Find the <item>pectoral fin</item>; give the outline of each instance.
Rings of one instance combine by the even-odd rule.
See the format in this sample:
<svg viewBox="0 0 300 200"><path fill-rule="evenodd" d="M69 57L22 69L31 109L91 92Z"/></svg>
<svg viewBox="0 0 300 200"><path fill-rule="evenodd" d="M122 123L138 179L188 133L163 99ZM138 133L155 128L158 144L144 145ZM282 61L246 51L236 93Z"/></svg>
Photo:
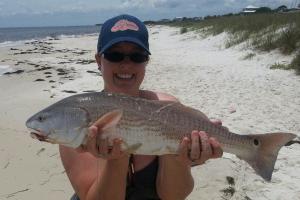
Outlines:
<svg viewBox="0 0 300 200"><path fill-rule="evenodd" d="M130 154L135 154L137 151L142 145L142 143L132 144L134 145L129 145L124 142L123 144L125 145L125 151Z"/></svg>
<svg viewBox="0 0 300 200"><path fill-rule="evenodd" d="M105 114L96 121L95 121L93 125L98 127L100 129L105 132L106 130L114 128L117 125L121 118L123 114L123 111L118 109L119 110L114 110Z"/></svg>
<svg viewBox="0 0 300 200"><path fill-rule="evenodd" d="M107 138L109 135L110 143L111 143L113 138L115 138L117 137L117 133L115 129L116 126L119 122L120 121L123 114L122 110L114 110L105 114L96 121L93 125L98 127L98 130L100 130L102 139Z"/></svg>

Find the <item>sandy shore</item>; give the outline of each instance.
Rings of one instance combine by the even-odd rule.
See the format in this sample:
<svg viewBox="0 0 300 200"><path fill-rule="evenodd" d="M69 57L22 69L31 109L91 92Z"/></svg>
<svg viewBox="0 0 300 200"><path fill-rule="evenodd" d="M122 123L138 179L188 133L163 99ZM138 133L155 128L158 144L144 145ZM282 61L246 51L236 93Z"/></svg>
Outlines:
<svg viewBox="0 0 300 200"><path fill-rule="evenodd" d="M243 134L273 132L291 132L300 135L300 79L293 71L273 70L268 68L276 62L289 62L293 57L284 57L275 51L269 53L253 52L257 54L251 59L243 59L247 54L253 53L250 49L246 49L241 45L228 49L224 48L225 34L203 39L198 35L191 33L180 35L178 29L156 26L150 28L150 43L152 54L143 88L170 93L180 99L182 103L199 109L212 118L222 119L224 125L234 132ZM94 60L97 36L91 35L75 38L65 38L57 40L44 40L28 43L21 46L0 48L0 66L12 66L11 72L19 72L0 76L0 178L0 199L20 199L25 200L41 198L46 199L68 199L73 194L73 190L63 169L58 152L57 145L44 143L31 139L24 123L29 116L39 110L64 97L77 93L82 93L88 91L99 91L102 87L103 83ZM209 199L236 199L249 200L300 199L300 145L294 145L289 147L285 147L280 151L271 183L266 182L256 175L248 165L231 155L227 154L221 159L208 161L205 165L193 168L193 174L195 178L195 188L188 200Z"/></svg>

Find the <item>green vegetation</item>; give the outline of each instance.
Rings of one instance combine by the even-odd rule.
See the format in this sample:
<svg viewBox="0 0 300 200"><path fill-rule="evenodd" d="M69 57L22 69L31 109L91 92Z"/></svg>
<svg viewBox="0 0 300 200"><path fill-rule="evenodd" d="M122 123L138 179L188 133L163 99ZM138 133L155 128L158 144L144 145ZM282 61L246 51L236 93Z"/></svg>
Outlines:
<svg viewBox="0 0 300 200"><path fill-rule="evenodd" d="M295 57L290 64L284 64L276 63L274 64L269 68L274 69L282 69L287 70L294 69L297 75L300 75L300 52L298 52L298 53Z"/></svg>
<svg viewBox="0 0 300 200"><path fill-rule="evenodd" d="M183 34L189 31L188 30L186 27L182 27L180 30L180 34Z"/></svg>
<svg viewBox="0 0 300 200"><path fill-rule="evenodd" d="M289 66L291 68L289 69L294 69L299 76L300 74L300 51L299 51Z"/></svg>
<svg viewBox="0 0 300 200"><path fill-rule="evenodd" d="M271 69L281 69L288 70L289 69L289 65L278 63L273 64L270 68Z"/></svg>
<svg viewBox="0 0 300 200"><path fill-rule="evenodd" d="M266 51L277 49L283 54L286 55L296 54L297 55L294 59L288 66L289 69L294 69L300 74L299 63L300 65L300 53L298 53L300 45L300 12L283 13L269 12L265 12L261 13L253 14L250 15L230 14L222 16L208 16L201 20L190 20L188 19L180 21L173 21L164 23L171 26L181 27L181 33L184 33L188 31L195 31L199 32L204 36L213 35L217 35L223 32L228 33L228 38L225 45L227 48L245 42L248 46L257 50ZM248 55L246 59L250 59L255 55ZM274 65L278 67L276 63Z"/></svg>
<svg viewBox="0 0 300 200"><path fill-rule="evenodd" d="M251 59L255 56L257 55L253 53L249 53L243 58L244 60Z"/></svg>

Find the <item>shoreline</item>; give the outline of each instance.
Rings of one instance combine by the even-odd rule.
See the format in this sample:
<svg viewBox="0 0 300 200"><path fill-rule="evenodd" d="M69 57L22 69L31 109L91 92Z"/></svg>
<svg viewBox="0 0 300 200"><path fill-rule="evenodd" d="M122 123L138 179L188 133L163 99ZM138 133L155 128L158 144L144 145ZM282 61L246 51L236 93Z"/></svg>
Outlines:
<svg viewBox="0 0 300 200"><path fill-rule="evenodd" d="M86 26L67 26L33 27L16 27L4 28L0 28L0 33L3 37L0 38L0 48L7 46L12 47L16 45L23 45L28 42L46 40L57 40L62 39L65 37L80 37L86 35L95 34L99 34L100 28L99 26L88 25Z"/></svg>
<svg viewBox="0 0 300 200"><path fill-rule="evenodd" d="M241 45L226 50L221 42L226 38L224 34L202 39L194 33L179 35L179 29L161 26L151 26L149 30L150 40L150 46L152 54L142 88L169 93L177 97L182 103L200 110L207 114L209 118L221 119L224 125L234 132L244 134L286 131L296 133L300 138L300 125L298 121L300 114L300 81L293 71L275 70L270 70L269 66L275 61L286 62L292 57L282 56L275 52L258 54L248 61L242 58L252 50L241 50ZM25 120L32 114L66 96L87 91L100 91L103 86L101 76L94 61L94 54L96 50L97 35L86 35L75 38L68 37L57 40L42 40L15 47L13 51L8 47L0 48L0 65L11 65L14 71L25 70L20 73L0 76L0 88L1 92L0 103L1 116L0 125L0 178L0 199L12 198L28 200L37 198L43 195L46 199L68 199L73 195L73 190L63 169L58 152L58 146L31 139L24 125ZM225 154L222 159L210 160L204 165L192 168L192 172L195 180L195 188L187 200L206 199L250 199L254 200L281 199L297 199L300 192L300 170L299 145L292 145L281 149L276 163L272 181L269 183L265 182L258 176L242 161L229 154Z"/></svg>

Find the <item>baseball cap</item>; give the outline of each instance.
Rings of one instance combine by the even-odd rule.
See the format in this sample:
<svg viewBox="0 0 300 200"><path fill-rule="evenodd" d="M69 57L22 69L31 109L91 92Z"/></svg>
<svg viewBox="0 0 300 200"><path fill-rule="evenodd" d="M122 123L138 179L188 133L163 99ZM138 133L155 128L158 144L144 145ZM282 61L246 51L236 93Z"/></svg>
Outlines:
<svg viewBox="0 0 300 200"><path fill-rule="evenodd" d="M124 14L109 19L103 23L98 40L97 49L97 53L103 53L112 46L117 43L122 42L129 42L133 43L137 45L143 49L149 54L151 54L149 50L148 31L144 23L137 18L130 15Z"/></svg>

